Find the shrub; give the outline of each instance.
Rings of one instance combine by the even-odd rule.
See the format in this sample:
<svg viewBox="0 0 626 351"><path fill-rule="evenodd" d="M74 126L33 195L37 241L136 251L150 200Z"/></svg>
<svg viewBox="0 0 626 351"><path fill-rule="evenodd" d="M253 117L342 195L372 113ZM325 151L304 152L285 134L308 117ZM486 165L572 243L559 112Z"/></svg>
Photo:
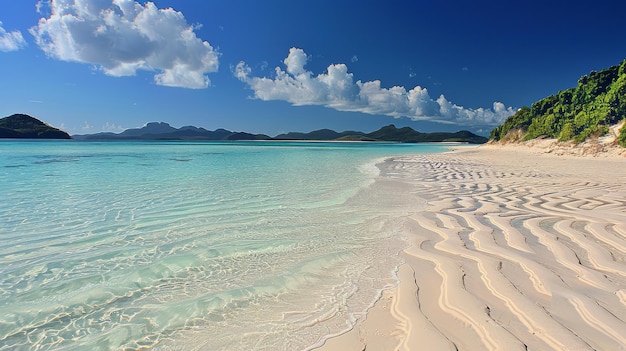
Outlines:
<svg viewBox="0 0 626 351"><path fill-rule="evenodd" d="M574 131L573 126L571 122L567 122L563 127L561 130L559 137L559 141L568 141L572 139L574 135Z"/></svg>
<svg viewBox="0 0 626 351"><path fill-rule="evenodd" d="M618 137L618 141L621 146L626 148L626 122L624 122L621 129Z"/></svg>

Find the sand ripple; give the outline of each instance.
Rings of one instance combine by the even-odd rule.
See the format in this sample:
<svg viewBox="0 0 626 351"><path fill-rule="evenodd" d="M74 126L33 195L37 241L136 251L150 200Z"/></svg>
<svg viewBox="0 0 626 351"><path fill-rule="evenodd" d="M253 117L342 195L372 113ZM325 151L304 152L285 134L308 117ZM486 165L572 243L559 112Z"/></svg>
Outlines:
<svg viewBox="0 0 626 351"><path fill-rule="evenodd" d="M619 160L612 161L539 159L513 153L496 156L479 152L400 157L384 166L387 176L413 183L415 193L428 199L429 210L409 215L406 229L412 245L404 254L406 264L398 271L401 281L392 313L400 320L399 327L405 332L400 349L414 349L419 346L425 349L498 350L621 350L626 346L626 197L626 163Z"/></svg>

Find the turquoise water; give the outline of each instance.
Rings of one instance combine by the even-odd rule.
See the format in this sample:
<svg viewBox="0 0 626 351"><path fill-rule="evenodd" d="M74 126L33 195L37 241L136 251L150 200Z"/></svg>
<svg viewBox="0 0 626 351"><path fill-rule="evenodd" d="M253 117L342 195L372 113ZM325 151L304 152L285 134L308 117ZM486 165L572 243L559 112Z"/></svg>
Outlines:
<svg viewBox="0 0 626 351"><path fill-rule="evenodd" d="M344 330L373 302L380 290L393 283L393 271L399 262L397 251L403 247L398 218L405 213L408 194L380 179L375 163L390 155L444 151L444 146L352 143L255 142L245 143L21 141L0 141L0 350L99 350L124 349L287 350L304 349L320 342L324 336Z"/></svg>

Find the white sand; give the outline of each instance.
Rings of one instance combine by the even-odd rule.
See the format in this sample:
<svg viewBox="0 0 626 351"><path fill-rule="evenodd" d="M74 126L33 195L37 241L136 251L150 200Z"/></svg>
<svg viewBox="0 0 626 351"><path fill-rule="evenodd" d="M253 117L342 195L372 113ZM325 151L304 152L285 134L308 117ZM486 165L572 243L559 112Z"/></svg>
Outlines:
<svg viewBox="0 0 626 351"><path fill-rule="evenodd" d="M615 153L606 157L556 156L541 149L524 146L486 146L445 154L400 157L384 171L390 176L410 183L414 192L428 200L429 210L409 215L405 224L405 231L411 245L403 254L406 263L399 270L400 285L395 289L386 292L362 322L348 333L328 340L321 350L525 350L626 350L626 158Z"/></svg>

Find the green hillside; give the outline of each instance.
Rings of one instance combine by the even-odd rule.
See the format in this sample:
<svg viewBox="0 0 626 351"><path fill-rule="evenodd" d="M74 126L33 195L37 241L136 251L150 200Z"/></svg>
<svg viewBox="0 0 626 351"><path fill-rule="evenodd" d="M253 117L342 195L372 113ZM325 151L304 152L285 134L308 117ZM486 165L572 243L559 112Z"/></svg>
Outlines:
<svg viewBox="0 0 626 351"><path fill-rule="evenodd" d="M70 139L70 136L65 132L50 126L35 118L24 114L15 114L7 117L0 118L0 138L19 138L42 139Z"/></svg>
<svg viewBox="0 0 626 351"><path fill-rule="evenodd" d="M541 137L557 138L561 141L573 141L578 144L590 137L600 136L606 134L610 125L615 124L626 118L626 59L622 63L599 72L593 71L588 75L580 78L577 87L565 90L536 102L530 108L523 107L500 126L491 131L489 139L497 141L514 141L529 140ZM626 128L622 128L619 139L621 146L626 147Z"/></svg>

